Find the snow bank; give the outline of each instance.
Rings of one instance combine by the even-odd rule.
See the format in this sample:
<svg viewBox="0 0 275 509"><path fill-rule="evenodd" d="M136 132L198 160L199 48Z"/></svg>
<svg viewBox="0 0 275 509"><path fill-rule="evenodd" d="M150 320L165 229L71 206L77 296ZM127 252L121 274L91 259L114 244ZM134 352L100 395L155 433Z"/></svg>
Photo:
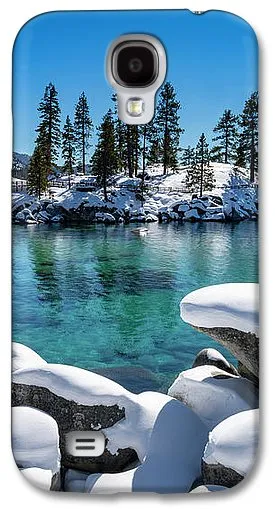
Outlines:
<svg viewBox="0 0 275 509"><path fill-rule="evenodd" d="M12 447L15 460L18 466L22 468L29 468L36 467L43 470L50 470L53 475L59 472L60 464L59 438L57 425L53 418L45 413L30 407L16 407L12 409Z"/></svg>
<svg viewBox="0 0 275 509"><path fill-rule="evenodd" d="M38 354L31 349L24 345L19 343L13 342L12 345L12 370L15 371L24 368L41 366L47 364L45 360L41 358Z"/></svg>
<svg viewBox="0 0 275 509"><path fill-rule="evenodd" d="M190 369L182 372L167 391L169 395L181 401L194 411L201 419L210 430L220 422L232 415L245 410L249 410L258 406L258 399L254 385L247 379L232 375L213 366L206 365Z"/></svg>
<svg viewBox="0 0 275 509"><path fill-rule="evenodd" d="M153 428L147 453L142 464L136 468L125 472L116 474L90 475L85 483L85 491L92 493L141 492L156 492L163 493L188 492L196 478L201 475L201 457L206 437L206 428L198 417L189 409L177 401L169 399L159 413Z"/></svg>
<svg viewBox="0 0 275 509"><path fill-rule="evenodd" d="M259 307L258 285L251 283L229 283L225 284L211 286L199 289L192 292L181 300L180 307L181 318L186 322L197 327L209 328L220 327L227 327L239 330L245 332L251 332L258 335L259 329L259 315L258 311Z"/></svg>
<svg viewBox="0 0 275 509"><path fill-rule="evenodd" d="M239 413L230 417L219 424L209 435L209 440L204 452L203 461L209 465L215 465L219 464L231 469L244 477L250 472L254 464L259 438L259 410L252 410Z"/></svg>

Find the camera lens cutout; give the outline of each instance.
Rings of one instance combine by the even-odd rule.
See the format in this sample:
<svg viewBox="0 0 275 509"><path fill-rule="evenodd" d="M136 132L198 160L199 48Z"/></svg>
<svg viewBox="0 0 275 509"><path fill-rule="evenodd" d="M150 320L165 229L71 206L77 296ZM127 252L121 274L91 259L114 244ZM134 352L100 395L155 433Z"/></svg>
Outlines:
<svg viewBox="0 0 275 509"><path fill-rule="evenodd" d="M144 87L153 83L157 77L158 69L158 57L155 48L150 44L144 41L126 41L116 47L113 54L112 63L113 74L117 82L122 85L128 87Z"/></svg>

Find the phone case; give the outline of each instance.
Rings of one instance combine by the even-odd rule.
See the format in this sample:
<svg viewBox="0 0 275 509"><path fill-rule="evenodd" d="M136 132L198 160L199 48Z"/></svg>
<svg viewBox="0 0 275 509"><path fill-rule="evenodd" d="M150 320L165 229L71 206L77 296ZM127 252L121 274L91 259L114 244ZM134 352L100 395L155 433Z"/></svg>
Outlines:
<svg viewBox="0 0 275 509"><path fill-rule="evenodd" d="M258 329L258 144L257 39L251 27L240 17L220 11L196 12L186 10L132 11L82 11L52 12L33 18L19 31L13 51L13 98L14 146L12 171L13 269L12 440L14 458L23 475L33 484L46 490L108 494L123 492L196 493L219 491L235 486L249 474L255 462L258 439L259 334ZM166 79L156 95L156 113L149 125L126 125L118 118L116 97L104 74L104 63L108 46L121 34L152 34L164 44L168 62ZM72 431L78 445L78 455L68 449L68 436ZM98 431L103 432L103 452L96 457Z"/></svg>

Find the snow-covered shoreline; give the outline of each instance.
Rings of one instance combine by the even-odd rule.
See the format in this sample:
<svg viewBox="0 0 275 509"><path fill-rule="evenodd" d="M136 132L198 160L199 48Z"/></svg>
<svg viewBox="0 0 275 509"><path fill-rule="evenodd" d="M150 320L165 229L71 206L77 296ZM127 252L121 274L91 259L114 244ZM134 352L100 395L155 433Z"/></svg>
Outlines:
<svg viewBox="0 0 275 509"><path fill-rule="evenodd" d="M219 352L212 348L205 349L198 353L191 368L180 373L166 394L148 391L134 394L113 381L90 371L60 364L49 364L29 348L17 343L13 343L13 379L12 402L14 409L14 444L16 461L23 474L33 483L45 489L59 489L90 493L144 492L149 491L164 493L217 491L236 485L250 472L254 464L258 441L258 388L255 379L244 378ZM191 302L199 308L192 311L192 326L200 323L203 303L203 319L220 328L226 319L225 331L232 325L239 328L240 353L243 347L242 340L243 331L241 316L249 308L253 313L254 319L245 329L257 330L257 302L253 286L248 284L226 284L202 289L184 298L181 305L182 319L190 319L183 308L186 302ZM103 455L97 458L75 458L65 450L66 434L72 430L89 430L102 430L106 438L106 446ZM213 313L222 292L223 298L222 315ZM244 358L245 367L250 366L249 351ZM37 441L36 434L43 429L45 437ZM41 455L41 440L47 451L47 455Z"/></svg>
<svg viewBox="0 0 275 509"><path fill-rule="evenodd" d="M200 197L187 191L184 187L184 173L172 174L165 177L157 175L149 178L142 191L142 182L140 178L127 178L119 175L109 187L108 200L104 200L103 189L98 189L92 191L78 185L77 180L70 189L52 188L52 197L39 199L26 193L14 193L13 198L12 213L13 221L18 224L61 223L71 224L78 223L97 224L95 223L118 224L160 222L168 222L172 221L183 222L187 221L196 222L210 221L221 222L233 222L245 220L256 220L258 216L258 208L257 185L251 185L246 177L241 173L237 173L228 165L216 165L216 186L211 192L205 193Z"/></svg>

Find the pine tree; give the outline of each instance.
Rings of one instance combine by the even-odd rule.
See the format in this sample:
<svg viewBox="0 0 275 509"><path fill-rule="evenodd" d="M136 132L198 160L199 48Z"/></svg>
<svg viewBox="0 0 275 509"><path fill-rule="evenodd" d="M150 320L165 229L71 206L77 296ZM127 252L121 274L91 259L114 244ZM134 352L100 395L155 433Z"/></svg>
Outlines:
<svg viewBox="0 0 275 509"><path fill-rule="evenodd" d="M157 154L160 150L160 157L163 167L163 173L166 174L168 169L170 168L174 170L177 167L180 135L183 131L179 125L179 117L178 112L181 107L179 101L176 100L176 93L174 87L167 81L161 91L156 112L154 123L156 128L155 135L151 142L152 143L153 153Z"/></svg>
<svg viewBox="0 0 275 509"><path fill-rule="evenodd" d="M43 98L40 103L38 108L39 116L41 120L39 125L36 130L38 134L37 139L40 149L44 152L43 155L47 169L47 173L50 174L54 169L54 163L58 156L58 149L60 145L60 109L58 99L58 94L53 84L50 83L46 86Z"/></svg>
<svg viewBox="0 0 275 509"><path fill-rule="evenodd" d="M242 136L239 136L239 140L236 149L235 160L234 162L236 167L238 167L245 168L246 164L246 155L244 147L243 140Z"/></svg>
<svg viewBox="0 0 275 509"><path fill-rule="evenodd" d="M183 149L182 164L185 166L191 167L194 162L195 156L195 149L188 145L189 146L185 149Z"/></svg>
<svg viewBox="0 0 275 509"><path fill-rule="evenodd" d="M240 135L241 137L241 141L245 155L246 164L249 166L250 172L250 181L254 183L255 177L255 172L258 172L258 92L254 92L246 102L242 113L240 117L240 126L242 130Z"/></svg>
<svg viewBox="0 0 275 509"><path fill-rule="evenodd" d="M114 101L114 113L113 111L115 130L116 149L118 164L118 168L120 172L124 171L128 168L127 155L127 125L118 118L117 103L117 95L113 93L112 98L113 103Z"/></svg>
<svg viewBox="0 0 275 509"><path fill-rule="evenodd" d="M47 190L48 185L47 172L48 166L45 152L42 147L38 144L35 145L34 151L29 164L27 176L27 189L30 194L36 195L40 199L42 194Z"/></svg>
<svg viewBox="0 0 275 509"><path fill-rule="evenodd" d="M204 191L211 191L213 188L215 183L214 176L214 172L210 165L209 151L209 147L206 138L203 132L199 139L196 149L196 156L194 160L191 168L187 171L186 184L187 188L193 191L199 191L201 197Z"/></svg>
<svg viewBox="0 0 275 509"><path fill-rule="evenodd" d="M89 108L87 98L83 91L80 96L77 104L75 110L75 116L74 123L76 143L78 153L80 157L82 170L84 175L86 171L86 153L89 147L90 147L89 140L91 136L92 128L93 127L92 120L90 116Z"/></svg>
<svg viewBox="0 0 275 509"><path fill-rule="evenodd" d="M105 200L107 201L107 182L108 178L116 173L118 169L118 162L116 149L115 128L112 112L110 108L107 113L103 118L101 125L97 128L98 136L98 140L91 162L93 172L97 175L99 185L103 187Z"/></svg>
<svg viewBox="0 0 275 509"><path fill-rule="evenodd" d="M237 126L238 118L230 109L226 109L220 119L213 131L218 135L211 140L219 143L213 147L212 152L213 158L218 162L224 163L226 164L232 162L235 154L236 142L238 137L238 133Z"/></svg>
<svg viewBox="0 0 275 509"><path fill-rule="evenodd" d="M64 170L68 173L69 177L69 189L71 185L71 181L70 177L73 172L73 167L75 164L75 139L74 128L69 116L67 115L63 130L62 137L62 156L64 160Z"/></svg>

